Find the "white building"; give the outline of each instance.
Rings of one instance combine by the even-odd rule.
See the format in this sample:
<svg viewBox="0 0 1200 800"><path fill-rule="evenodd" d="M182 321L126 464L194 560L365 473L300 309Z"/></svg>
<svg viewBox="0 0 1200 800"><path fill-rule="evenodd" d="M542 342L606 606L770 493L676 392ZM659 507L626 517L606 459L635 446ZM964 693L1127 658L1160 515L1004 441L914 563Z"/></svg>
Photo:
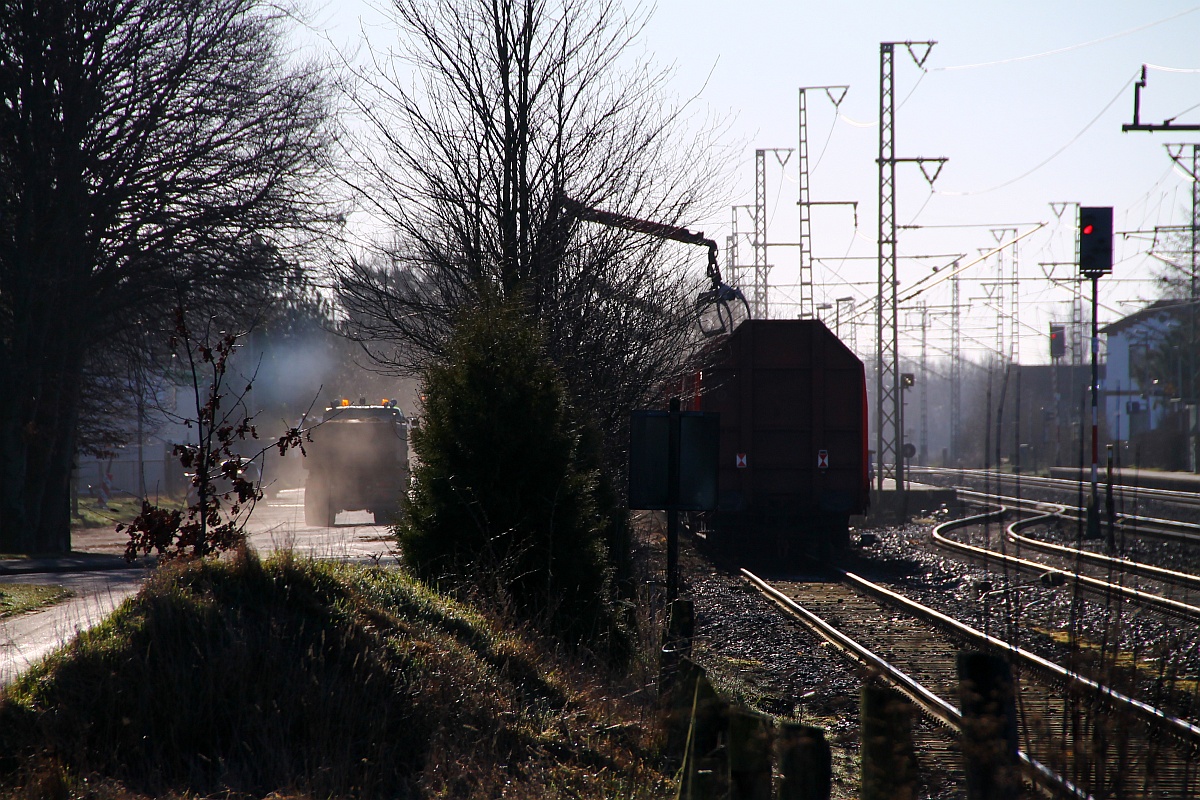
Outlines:
<svg viewBox="0 0 1200 800"><path fill-rule="evenodd" d="M1145 360L1169 330L1181 323L1181 309L1186 307L1186 300L1160 300L1137 312L1102 328L1101 332L1107 336L1107 374L1104 388L1105 416L1111 441L1126 441L1132 437L1159 428L1168 412L1175 410L1165 386L1156 381L1147 386L1140 385L1137 365Z"/></svg>

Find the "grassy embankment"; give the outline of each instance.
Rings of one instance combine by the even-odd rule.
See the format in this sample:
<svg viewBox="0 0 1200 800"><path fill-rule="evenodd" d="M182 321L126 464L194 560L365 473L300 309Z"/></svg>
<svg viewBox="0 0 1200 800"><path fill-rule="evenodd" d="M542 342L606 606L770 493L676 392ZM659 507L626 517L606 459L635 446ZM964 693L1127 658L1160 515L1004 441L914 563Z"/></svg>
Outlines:
<svg viewBox="0 0 1200 800"><path fill-rule="evenodd" d="M243 555L221 562L202 562L162 569L103 625L84 634L0 694L0 794L12 797L292 797L633 798L669 796L671 782L658 770L654 707L643 689L647 672L635 665L633 678L589 665L468 605L449 600L395 570L303 561L284 555L265 562Z"/></svg>

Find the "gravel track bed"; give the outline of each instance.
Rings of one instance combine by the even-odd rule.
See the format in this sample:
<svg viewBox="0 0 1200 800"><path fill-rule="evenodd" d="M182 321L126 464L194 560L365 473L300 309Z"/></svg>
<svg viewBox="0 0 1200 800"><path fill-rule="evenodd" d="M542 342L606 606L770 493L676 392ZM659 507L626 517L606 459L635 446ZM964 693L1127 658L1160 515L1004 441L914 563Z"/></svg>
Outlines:
<svg viewBox="0 0 1200 800"><path fill-rule="evenodd" d="M697 628L692 657L703 666L722 695L776 717L796 720L824 728L834 755L833 797L842 800L858 798L859 752L859 693L864 673L800 624L787 618L776 606L746 584L735 572L712 565L685 546L681 561L685 575L683 592L695 602ZM919 798L931 800L950 800L965 797L965 792L941 770L922 770ZM917 754L947 747L941 727L920 718L913 729ZM788 575L791 580L822 579L828 575L793 572Z"/></svg>
<svg viewBox="0 0 1200 800"><path fill-rule="evenodd" d="M992 597L991 631L1011 631L1006 637L1020 637L1019 644L1062 663L1065 655L1061 645L1065 632L1073 632L1077 638L1094 648L1117 648L1145 659L1149 668L1157 664L1160 674L1143 676L1153 685L1143 688L1143 699L1167 705L1173 705L1161 696L1164 681L1200 677L1200 638L1196 627L1164 614L1113 598L1109 600L1087 592L1073 593L1069 586L1057 589L1046 589L1038 585L1032 575L1000 574L984 577L998 594ZM953 533L958 540L998 550L1003 528L998 523L985 532L982 527ZM1162 594L1184 602L1196 603L1195 593L1176 588L1164 593L1160 585L1131 577L1124 580L1125 585ZM1024 550L1020 555L1030 560L1066 566L1061 560ZM1182 570L1186 566L1164 555L1161 559L1137 559L1169 568ZM972 608L976 627L985 625L984 602L965 605ZM1198 708L1194 699L1176 708L1178 713L1189 714L1188 708ZM1018 555L1017 548L1010 543L1006 545L1008 554ZM1084 548L1102 552L1102 546ZM975 589L967 595L978 595L980 590ZM1005 587L1018 587L1005 593ZM1195 693L1194 687L1184 694Z"/></svg>
<svg viewBox="0 0 1200 800"><path fill-rule="evenodd" d="M1021 646L1060 663L1068 659L1067 632L1099 651L1116 643L1137 655L1144 665L1135 687L1126 672L1111 679L1113 684L1158 705L1175 706L1179 713L1188 714L1183 700L1168 702L1166 691L1175 679L1200 676L1200 641L1195 630L1181 630L1177 622L1128 607L1120 610L1121 625L1114 631L1104 604L1065 590L1023 585L1006 593L1005 588L1028 583L1029 577L993 573L936 549L930 536L935 520L929 519L902 526L870 529L879 539L871 547L855 547L844 567L977 628L1018 642ZM723 694L769 714L823 726L835 753L835 798L857 797L858 703L860 672L799 624L785 619L775 606L747 586L734 570L712 565L686 543L682 549L683 593L695 601L697 622L694 654ZM925 784L922 798L960 797L957 788ZM972 539L997 541L1003 527L994 523L990 529L972 532ZM818 577L820 572L767 575L759 572L765 578L804 580Z"/></svg>

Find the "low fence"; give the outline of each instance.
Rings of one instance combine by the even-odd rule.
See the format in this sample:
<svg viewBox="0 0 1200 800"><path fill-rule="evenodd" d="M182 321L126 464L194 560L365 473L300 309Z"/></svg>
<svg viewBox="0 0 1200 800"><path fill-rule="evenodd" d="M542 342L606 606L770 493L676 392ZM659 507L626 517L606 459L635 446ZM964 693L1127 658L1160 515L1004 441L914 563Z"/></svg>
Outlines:
<svg viewBox="0 0 1200 800"><path fill-rule="evenodd" d="M187 481L178 459L170 454L171 444L158 444L143 451L140 463L135 448L123 448L112 458L80 457L73 475L73 486L79 498L99 498L103 489L107 494L120 493L138 495L143 484L147 496L181 495L187 489Z"/></svg>
<svg viewBox="0 0 1200 800"><path fill-rule="evenodd" d="M660 691L667 757L679 771L679 800L829 800L832 790L832 754L822 728L798 723L776 723L771 717L723 700L708 680L704 669L690 659L694 614L690 600L676 600L670 610L660 672ZM963 715L961 737L968 800L1016 800L1022 790L1022 771L1018 754L1015 700L1008 662L989 654L965 651L959 657L960 697ZM900 800L917 797L918 777L912 727L916 706L893 688L869 679L860 692L861 767L860 800Z"/></svg>

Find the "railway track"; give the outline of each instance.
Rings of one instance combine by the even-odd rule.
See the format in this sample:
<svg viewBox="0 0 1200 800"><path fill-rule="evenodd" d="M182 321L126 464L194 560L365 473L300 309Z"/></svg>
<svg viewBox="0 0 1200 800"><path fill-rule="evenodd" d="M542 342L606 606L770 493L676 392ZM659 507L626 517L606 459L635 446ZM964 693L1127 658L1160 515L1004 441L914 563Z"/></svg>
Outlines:
<svg viewBox="0 0 1200 800"><path fill-rule="evenodd" d="M1082 526L1086 510L1070 504L991 493L984 493L956 486L958 498L962 501L982 507L1001 506L1033 516L1009 527L1007 537L1012 543L1045 553L1071 559L1073 563L1086 563L1125 575L1144 578L1189 591L1200 589L1200 578L1193 572L1175 568L1180 561L1194 569L1200 569L1200 525L1185 521L1128 514L1119 515L1112 543L1117 552L1137 552L1138 559L1117 555L1107 555L1087 549L1078 530L1073 546L1065 547L1046 540L1019 535L1016 531L1053 519ZM1164 551L1143 542L1144 538L1177 546L1165 556L1177 563L1170 567L1158 566L1151 561L1156 558L1163 560ZM1111 547L1102 540L1093 545ZM1061 530L1057 530L1054 538L1061 538Z"/></svg>
<svg viewBox="0 0 1200 800"><path fill-rule="evenodd" d="M975 470L914 466L909 468L911 475L921 476L940 485L947 485L974 490L987 486L999 491L1005 486L1041 493L1043 499L1062 500L1069 503L1069 498L1090 493L1090 479L1084 481L1000 472L992 470ZM1149 487L1115 483L1112 488L1114 500L1132 509L1147 506L1175 510L1182 516L1194 518L1200 513L1200 492ZM1102 474L1099 489L1102 494L1107 490Z"/></svg>
<svg viewBox="0 0 1200 800"><path fill-rule="evenodd" d="M1200 622L1200 605L1168 596L1132 587L1124 583L1124 576L1138 576L1150 578L1161 584L1190 587L1200 587L1200 576L1161 568L1127 559L1111 557L1077 548L1069 548L1020 536L1015 530L1058 515L1061 511L1039 503L1033 516L1010 523L1005 530L1007 541L1051 555L1057 559L1057 563L1039 562L993 549L954 540L936 529L932 535L933 542L939 547L996 568L1021 574L1054 577L1058 585L1070 584L1073 589L1085 591L1104 600L1116 598L1191 622ZM1002 506L979 516L977 520L1001 519L1011 509ZM1081 563L1090 564L1108 576L1103 578L1088 574L1081 568Z"/></svg>
<svg viewBox="0 0 1200 800"><path fill-rule="evenodd" d="M841 582L772 584L743 570L745 580L859 664L883 675L949 731L958 727L956 654L964 647L1002 652L1013 664L1018 686L1022 757L1030 780L1056 796L1108 798L1188 798L1200 795L1200 726L1086 675L959 622L852 573L843 573ZM952 745L934 754L934 762L957 757ZM939 535L945 536L946 528L970 524L972 519L940 525Z"/></svg>
<svg viewBox="0 0 1200 800"><path fill-rule="evenodd" d="M1196 675L1200 675L1200 663L1189 635L1180 636L1169 677L1160 674L1144 677L1145 667L1158 657L1152 651L1165 649L1164 636L1174 637L1176 630L1193 630L1200 621L1200 607L1195 592L1200 583L1200 576L1022 536L1017 530L1040 524L1054 515L1052 506L1036 514L1010 522L1005 529L1005 541L1016 548L1016 554L961 542L936 529L931 537L935 545L1007 576L1036 576L1038 580L1012 585L1011 580L990 594L1004 598L1000 605L1011 641L1019 642L1030 627L1044 631L1069 631L1072 638L1102 642L1100 664L1130 663L1133 667L1127 679L1131 686L1141 684L1140 696L1156 698L1155 702L1179 715L1191 715L1199 708ZM1060 609L1057 617L1045 611L1035 614L1022 612L1021 589L1037 582L1067 596L1069 616ZM1096 622L1087 630L1071 621L1086 613ZM1042 554L1043 560L1033 561L1022 556L1023 549ZM1002 515L998 509L975 517L975 521ZM1091 598L1090 611L1082 611L1079 603L1085 597ZM985 632L992 610L985 609ZM966 521L952 527L969 528Z"/></svg>

